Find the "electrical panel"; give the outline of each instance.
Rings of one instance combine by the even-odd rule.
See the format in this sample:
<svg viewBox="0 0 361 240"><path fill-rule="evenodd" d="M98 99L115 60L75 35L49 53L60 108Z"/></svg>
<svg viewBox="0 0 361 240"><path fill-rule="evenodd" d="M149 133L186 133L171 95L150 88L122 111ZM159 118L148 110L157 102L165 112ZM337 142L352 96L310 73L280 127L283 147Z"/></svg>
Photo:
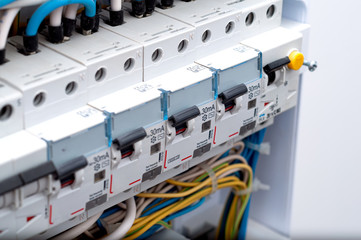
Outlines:
<svg viewBox="0 0 361 240"><path fill-rule="evenodd" d="M122 7L123 24L113 24L112 13L107 7L100 7L97 11L98 27L84 33L83 12L74 21L74 31L65 42L51 43L52 26L41 28L36 36L37 47L35 52L29 53L22 36L9 37L4 50L6 60L0 67L0 200L0 239L46 239L77 225L108 208L187 170L224 151L234 143L272 124L276 116L297 105L299 72L303 62L301 33L281 26L283 0L247 0L243 1L211 0L182 1L176 0L171 7L157 6L152 13L138 19L133 5L127 1ZM4 10L18 7L31 18L30 9L51 1L37 1L19 0L4 6Z"/></svg>

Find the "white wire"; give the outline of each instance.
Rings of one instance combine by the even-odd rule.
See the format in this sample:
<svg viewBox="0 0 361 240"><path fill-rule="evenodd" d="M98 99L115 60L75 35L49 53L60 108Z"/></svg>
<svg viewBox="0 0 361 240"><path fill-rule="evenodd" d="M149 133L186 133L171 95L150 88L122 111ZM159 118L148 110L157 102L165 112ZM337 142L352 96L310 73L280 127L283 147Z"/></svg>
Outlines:
<svg viewBox="0 0 361 240"><path fill-rule="evenodd" d="M120 11L122 8L122 0L110 0L111 10L114 11Z"/></svg>
<svg viewBox="0 0 361 240"><path fill-rule="evenodd" d="M20 9L18 8L11 8L13 9L8 9L0 11L0 49L5 49L8 35L13 21L17 14Z"/></svg>
<svg viewBox="0 0 361 240"><path fill-rule="evenodd" d="M54 238L52 238L52 240L56 240L73 239L78 236L80 235L93 225L100 217L102 214L102 212L101 212L89 218L89 219L82 223L72 228L65 232L58 235Z"/></svg>
<svg viewBox="0 0 361 240"><path fill-rule="evenodd" d="M76 17L79 6L79 4L72 4L67 6L64 12L64 17L68 19L74 20Z"/></svg>
<svg viewBox="0 0 361 240"><path fill-rule="evenodd" d="M62 17L63 7L60 7L56 9L50 13L50 17L49 24L50 26L55 27L61 26L62 21Z"/></svg>
<svg viewBox="0 0 361 240"><path fill-rule="evenodd" d="M136 204L133 196L132 198L130 198L126 201L127 207L127 214L124 219L121 225L113 232L107 236L103 238L102 239L102 240L106 240L121 239L123 238L132 226L135 220L136 214Z"/></svg>

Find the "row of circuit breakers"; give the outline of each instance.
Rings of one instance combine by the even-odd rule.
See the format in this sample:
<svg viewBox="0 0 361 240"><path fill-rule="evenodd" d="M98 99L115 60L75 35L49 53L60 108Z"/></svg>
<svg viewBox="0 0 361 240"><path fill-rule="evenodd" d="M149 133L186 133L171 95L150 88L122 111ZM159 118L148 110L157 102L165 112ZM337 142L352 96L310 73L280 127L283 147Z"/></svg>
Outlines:
<svg viewBox="0 0 361 240"><path fill-rule="evenodd" d="M301 51L302 37L300 33L281 27L282 0L247 0L243 1L209 0L198 0L189 2L175 1L173 8L165 9L157 8L151 16L138 19L132 16L124 5L124 24L115 27L107 24L108 11L102 10L100 26L97 32L86 36L74 31L69 41L59 44L50 43L47 39L46 29L39 35L38 53L25 56L21 51L23 40L20 36L10 37L6 49L7 62L0 67L0 239L42 239L51 237L128 198L182 172L223 151L237 141L271 124L275 116L295 106L297 102L299 70L303 62Z"/></svg>

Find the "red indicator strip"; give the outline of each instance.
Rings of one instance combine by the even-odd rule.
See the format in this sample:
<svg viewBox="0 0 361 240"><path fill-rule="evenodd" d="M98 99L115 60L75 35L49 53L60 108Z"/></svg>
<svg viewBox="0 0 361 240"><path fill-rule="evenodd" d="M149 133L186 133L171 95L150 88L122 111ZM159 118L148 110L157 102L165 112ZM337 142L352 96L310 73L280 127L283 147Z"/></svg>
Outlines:
<svg viewBox="0 0 361 240"><path fill-rule="evenodd" d="M187 157L182 159L181 161L184 161L192 157L192 155L191 155Z"/></svg>
<svg viewBox="0 0 361 240"><path fill-rule="evenodd" d="M130 185L132 185L142 180L140 179L137 180L129 184Z"/></svg>
<svg viewBox="0 0 361 240"><path fill-rule="evenodd" d="M123 159L131 155L132 155L133 151L130 151L126 153L121 156L122 160Z"/></svg>
<svg viewBox="0 0 361 240"><path fill-rule="evenodd" d="M113 194L112 187L113 179L113 175L111 175L110 178L110 194Z"/></svg>
<svg viewBox="0 0 361 240"><path fill-rule="evenodd" d="M166 165L167 155L167 151L165 151L165 155L164 164L164 169L167 169Z"/></svg>
<svg viewBox="0 0 361 240"><path fill-rule="evenodd" d="M82 208L72 213L71 214L71 215L75 215L75 214L80 212L84 210L84 208Z"/></svg>
<svg viewBox="0 0 361 240"><path fill-rule="evenodd" d="M176 135L178 135L186 131L187 129L188 128L183 128L181 129L177 131L176 130Z"/></svg>
<svg viewBox="0 0 361 240"><path fill-rule="evenodd" d="M233 104L232 106L226 108L225 111L226 112L227 112L233 109L234 108Z"/></svg>
<svg viewBox="0 0 361 240"><path fill-rule="evenodd" d="M73 184L74 182L73 178L72 180L69 180L67 181L62 184L61 183L61 188L65 188L65 187Z"/></svg>
<svg viewBox="0 0 361 240"><path fill-rule="evenodd" d="M32 220L35 216L30 216L26 218L27 223L28 222Z"/></svg>
<svg viewBox="0 0 361 240"><path fill-rule="evenodd" d="M52 225L53 224L52 219L52 205L50 205L49 208L49 224Z"/></svg>
<svg viewBox="0 0 361 240"><path fill-rule="evenodd" d="M213 144L216 144L215 140L216 136L216 129L217 129L215 125L213 140Z"/></svg>
<svg viewBox="0 0 361 240"><path fill-rule="evenodd" d="M237 133L232 134L229 136L230 138L238 134L239 134L239 132L235 132Z"/></svg>

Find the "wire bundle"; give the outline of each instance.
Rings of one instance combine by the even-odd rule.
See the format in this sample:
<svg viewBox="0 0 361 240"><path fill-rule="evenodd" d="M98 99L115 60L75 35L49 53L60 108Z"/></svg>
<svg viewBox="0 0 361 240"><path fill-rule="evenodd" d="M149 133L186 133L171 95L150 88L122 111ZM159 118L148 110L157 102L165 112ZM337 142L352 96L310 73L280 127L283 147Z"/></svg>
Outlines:
<svg viewBox="0 0 361 240"><path fill-rule="evenodd" d="M247 147L247 143L259 145L263 140L265 130L262 130L245 139L245 143L241 142L235 143L231 150L219 154L200 165L198 165L184 173L157 185L145 192L138 194L135 200L132 198L127 200L126 204L121 203L105 211L96 222L89 229L85 231L81 237L108 239L146 239L162 228L171 228L171 222L172 220L196 209L204 203L207 196L220 189L227 188L232 189L225 205L216 234L218 239L245 239L246 228L249 211L249 204L254 172L258 160L259 152ZM68 231L78 232L73 229Z"/></svg>
<svg viewBox="0 0 361 240"><path fill-rule="evenodd" d="M247 222L250 208L249 201L243 213L239 212L235 219L235 212L234 210L238 200L238 196L231 192L228 198L222 215L217 233L219 239L233 239L244 240L246 237ZM242 154L243 157L248 160L249 165L252 167L254 176L259 156L259 152L251 148L246 147ZM266 129L263 129L248 137L243 141L247 144L250 143L250 145L260 145L263 141L265 135ZM229 223L235 220L236 221L235 225L240 229L234 229L230 229Z"/></svg>
<svg viewBox="0 0 361 240"><path fill-rule="evenodd" d="M137 211L136 218L133 225L125 237L125 239L145 239L150 236L163 227L170 228L170 221L176 218L196 209L205 201L205 197L211 194L218 189L231 188L237 191L250 189L252 185L252 180L253 172L245 159L240 154L244 148L244 144L241 142L235 144L232 150L218 155L207 161L202 166L197 166L186 172L174 178L160 184L143 193L138 194L137 199ZM89 232L91 234L97 235L100 231L107 232L111 232L117 227L124 217L127 210L123 203L108 210L102 216ZM246 208L249 198L249 194L238 197L236 209L240 213L237 215L242 216ZM240 224L236 225L230 222L231 228L238 229ZM212 177L210 171L214 173ZM121 236L116 237L121 238Z"/></svg>

